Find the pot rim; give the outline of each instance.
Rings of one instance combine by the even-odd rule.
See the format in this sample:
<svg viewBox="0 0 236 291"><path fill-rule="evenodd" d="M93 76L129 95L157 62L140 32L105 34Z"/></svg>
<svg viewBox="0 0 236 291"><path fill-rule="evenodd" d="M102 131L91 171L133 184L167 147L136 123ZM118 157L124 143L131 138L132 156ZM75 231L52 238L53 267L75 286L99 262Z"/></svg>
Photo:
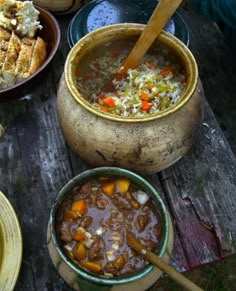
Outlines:
<svg viewBox="0 0 236 291"><path fill-rule="evenodd" d="M105 278L96 276L89 272L87 272L74 263L69 257L65 255L60 246L58 239L57 239L55 223L56 219L56 212L60 204L63 200L69 191L73 189L79 182L88 180L99 175L103 174L120 177L121 176L129 178L133 182L138 185L143 189L150 195L151 195L155 203L158 204L158 210L162 220L163 220L163 235L159 250L157 255L161 258L164 254L167 248L169 236L169 218L167 210L165 205L163 201L159 195L157 191L149 182L139 175L129 170L123 168L115 167L97 167L83 172L71 179L61 190L55 200L51 209L49 219L49 224L51 232L51 237L54 245L59 255L67 266L75 272L75 273L83 278L95 283L106 285L115 285L133 282L144 277L146 275L153 269L153 265L149 264L137 273L127 276L123 278Z"/></svg>
<svg viewBox="0 0 236 291"><path fill-rule="evenodd" d="M141 117L127 117L119 116L98 110L95 109L79 92L75 83L74 72L73 68L75 64L78 53L79 54L92 44L97 39L101 39L103 35L110 35L108 34L116 35L116 33L121 32L128 36L127 32L132 32L132 35L142 34L141 33L145 26L146 25L135 23L124 23L120 24L114 24L102 27L90 32L78 41L69 52L64 66L66 84L72 96L83 108L96 115L109 120L123 122L144 122L159 119L169 115L175 112L184 106L189 100L195 91L198 81L198 67L195 59L192 53L184 43L174 36L164 31L161 32L157 39L178 52L185 61L191 73L188 76L188 84L182 97L174 104L168 108L160 112Z"/></svg>

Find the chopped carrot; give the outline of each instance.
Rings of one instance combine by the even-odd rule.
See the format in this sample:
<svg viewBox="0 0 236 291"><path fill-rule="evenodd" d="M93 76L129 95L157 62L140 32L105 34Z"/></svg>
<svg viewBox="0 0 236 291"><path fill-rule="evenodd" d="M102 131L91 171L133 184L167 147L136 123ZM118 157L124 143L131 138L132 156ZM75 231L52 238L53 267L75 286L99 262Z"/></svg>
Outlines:
<svg viewBox="0 0 236 291"><path fill-rule="evenodd" d="M154 65L150 62L149 61L145 61L144 64L146 64L146 66L150 69L154 69Z"/></svg>
<svg viewBox="0 0 236 291"><path fill-rule="evenodd" d="M109 97L105 97L107 98L103 99L103 104L109 107L111 107L115 106L115 102L113 98Z"/></svg>
<svg viewBox="0 0 236 291"><path fill-rule="evenodd" d="M81 242L79 243L77 243L75 247L73 249L72 253L74 258L79 261L84 259L86 255L86 249L83 243Z"/></svg>
<svg viewBox="0 0 236 291"><path fill-rule="evenodd" d="M86 238L85 234L86 233L80 230L82 229L77 228L79 229L76 229L72 237L73 237L74 240L79 241L84 240Z"/></svg>
<svg viewBox="0 0 236 291"><path fill-rule="evenodd" d="M108 181L103 183L101 187L102 190L104 194L105 194L111 197L113 194L115 187L115 181L111 180L113 181Z"/></svg>
<svg viewBox="0 0 236 291"><path fill-rule="evenodd" d="M101 266L98 264L93 262L82 260L81 262L80 260L80 265L90 271L94 273L99 273L101 270Z"/></svg>
<svg viewBox="0 0 236 291"><path fill-rule="evenodd" d="M102 106L101 109L102 111L107 112L108 110L108 108L104 106Z"/></svg>
<svg viewBox="0 0 236 291"><path fill-rule="evenodd" d="M142 91L140 95L140 99L146 101L148 101L148 96L146 92L144 91Z"/></svg>
<svg viewBox="0 0 236 291"><path fill-rule="evenodd" d="M71 208L71 210L77 212L81 215L84 215L87 211L87 205L85 200L81 199L79 200L77 200L73 201Z"/></svg>
<svg viewBox="0 0 236 291"><path fill-rule="evenodd" d="M130 185L130 181L127 179L118 179L117 182L117 186L120 192L125 193L128 191Z"/></svg>
<svg viewBox="0 0 236 291"><path fill-rule="evenodd" d="M172 70L173 69L169 66L167 66L164 70L160 72L160 75L164 77L168 75Z"/></svg>
<svg viewBox="0 0 236 291"><path fill-rule="evenodd" d="M119 53L120 52L116 49L114 48L110 50L110 54L113 56L117 56Z"/></svg>
<svg viewBox="0 0 236 291"><path fill-rule="evenodd" d="M150 103L146 101L142 101L142 103L141 110L144 111L148 111L150 109L151 105Z"/></svg>
<svg viewBox="0 0 236 291"><path fill-rule="evenodd" d="M125 256L120 255L122 256L120 256L115 260L114 264L115 268L119 270L122 269L126 262L125 258L123 257Z"/></svg>
<svg viewBox="0 0 236 291"><path fill-rule="evenodd" d="M63 217L65 221L69 221L77 219L79 217L77 213L75 211L69 210L65 210L63 216Z"/></svg>

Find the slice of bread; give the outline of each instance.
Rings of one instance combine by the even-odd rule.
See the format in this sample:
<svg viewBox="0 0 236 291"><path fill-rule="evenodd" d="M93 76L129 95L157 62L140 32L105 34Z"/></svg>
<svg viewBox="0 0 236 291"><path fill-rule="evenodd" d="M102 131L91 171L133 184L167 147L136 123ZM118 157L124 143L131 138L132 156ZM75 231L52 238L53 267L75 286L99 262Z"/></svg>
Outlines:
<svg viewBox="0 0 236 291"><path fill-rule="evenodd" d="M0 26L0 72L4 63L8 47L9 41L11 37L11 34L7 31L3 29Z"/></svg>
<svg viewBox="0 0 236 291"><path fill-rule="evenodd" d="M17 80L15 81L19 81L29 76L29 72L30 64L34 48L36 41L35 39L31 39L26 37L21 40L21 48L16 64L16 76Z"/></svg>
<svg viewBox="0 0 236 291"><path fill-rule="evenodd" d="M5 60L2 67L2 76L4 84L3 83L4 88L5 86L7 87L15 83L16 79L16 72L15 74L16 68L16 62L18 58L21 47L21 42L18 36L17 36L13 31L9 42L8 47L6 54Z"/></svg>
<svg viewBox="0 0 236 291"><path fill-rule="evenodd" d="M46 47L46 45L44 41L41 37L37 37L36 43L35 43L31 59L30 63L29 74L30 75L32 75L42 64L46 58L47 54Z"/></svg>

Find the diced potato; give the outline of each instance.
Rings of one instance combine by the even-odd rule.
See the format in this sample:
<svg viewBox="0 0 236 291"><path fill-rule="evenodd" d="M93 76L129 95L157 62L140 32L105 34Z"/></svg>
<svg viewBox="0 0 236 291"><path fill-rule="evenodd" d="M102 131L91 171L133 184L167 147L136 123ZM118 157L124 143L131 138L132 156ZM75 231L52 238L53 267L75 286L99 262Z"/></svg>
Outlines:
<svg viewBox="0 0 236 291"><path fill-rule="evenodd" d="M69 210L65 210L64 213L63 217L65 221L69 221L77 219L79 216L75 211Z"/></svg>
<svg viewBox="0 0 236 291"><path fill-rule="evenodd" d="M79 261L84 259L86 255L86 249L83 243L84 242L81 242L77 243L75 247L73 249L72 254L73 252L73 257L77 260Z"/></svg>
<svg viewBox="0 0 236 291"><path fill-rule="evenodd" d="M108 182L104 182L101 187L104 194L108 195L108 196L112 197L113 193L114 193L115 185L115 181L106 181Z"/></svg>
<svg viewBox="0 0 236 291"><path fill-rule="evenodd" d="M115 252L112 250L108 250L110 251L106 251L106 255L108 260L110 261L114 261L115 259Z"/></svg>
<svg viewBox="0 0 236 291"><path fill-rule="evenodd" d="M117 185L120 192L125 193L128 191L130 185L130 181L127 179L118 179L117 181Z"/></svg>
<svg viewBox="0 0 236 291"><path fill-rule="evenodd" d="M77 212L82 216L83 215L87 212L87 205L85 200L81 199L79 200L77 200L73 201L72 205L71 206L71 210Z"/></svg>
<svg viewBox="0 0 236 291"><path fill-rule="evenodd" d="M84 244L86 247L87 248L89 249L89 247L90 249L94 241L94 239L89 238L84 240Z"/></svg>
<svg viewBox="0 0 236 291"><path fill-rule="evenodd" d="M87 261L82 260L81 262L80 260L80 265L85 268L89 271L95 273L99 273L101 270L101 266L98 264L93 262Z"/></svg>
<svg viewBox="0 0 236 291"><path fill-rule="evenodd" d="M114 263L115 268L118 269L118 270L123 268L126 262L125 257L124 259L124 255L123 257L122 255L118 257Z"/></svg>
<svg viewBox="0 0 236 291"><path fill-rule="evenodd" d="M115 241L117 242L112 243L111 248L112 246L112 249L118 250L120 247L119 242Z"/></svg>

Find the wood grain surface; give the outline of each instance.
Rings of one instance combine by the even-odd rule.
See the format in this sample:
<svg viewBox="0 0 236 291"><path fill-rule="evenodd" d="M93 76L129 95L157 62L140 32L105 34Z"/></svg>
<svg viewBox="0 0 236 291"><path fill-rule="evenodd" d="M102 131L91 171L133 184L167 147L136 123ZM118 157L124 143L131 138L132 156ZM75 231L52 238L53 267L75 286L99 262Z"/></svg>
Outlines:
<svg viewBox="0 0 236 291"><path fill-rule="evenodd" d="M236 160L228 143L213 114L208 102L218 98L229 98L233 91L236 81L231 68L225 64L231 52L223 40L221 33L216 25L187 11L181 11L190 31L190 47L197 60L206 98L204 100L204 120L199 134L196 138L196 143L189 153L177 163L163 172L146 177L158 191L168 207L173 222L175 237L173 255L170 264L179 271L185 271L207 264L236 253ZM76 155L70 151L63 138L58 124L56 110L56 95L58 83L63 70L65 59L69 51L66 35L68 25L73 15L57 16L62 36L60 47L52 63L51 69L45 75L44 81L32 90L32 95L24 99L6 104L0 104L0 123L4 130L3 134L0 138L0 188L10 200L18 216L22 228L23 240L23 259L20 274L15 290L70 290L57 273L52 264L47 250L46 231L49 213L52 202L63 185L75 175L90 167ZM226 75L232 82L222 86L221 80L226 80ZM212 104L219 104L215 100Z"/></svg>

